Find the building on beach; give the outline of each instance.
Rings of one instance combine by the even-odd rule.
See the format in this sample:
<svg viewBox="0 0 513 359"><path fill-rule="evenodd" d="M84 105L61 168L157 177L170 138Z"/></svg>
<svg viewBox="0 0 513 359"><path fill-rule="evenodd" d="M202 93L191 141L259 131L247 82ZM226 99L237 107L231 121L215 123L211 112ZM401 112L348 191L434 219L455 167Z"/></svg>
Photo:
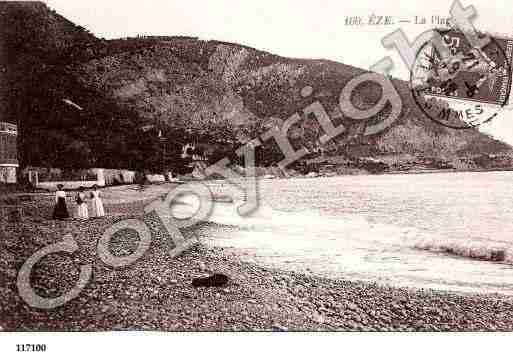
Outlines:
<svg viewBox="0 0 513 359"><path fill-rule="evenodd" d="M17 138L18 132L16 124L4 122L0 122L0 183L17 183L17 170L19 166L17 148Z"/></svg>

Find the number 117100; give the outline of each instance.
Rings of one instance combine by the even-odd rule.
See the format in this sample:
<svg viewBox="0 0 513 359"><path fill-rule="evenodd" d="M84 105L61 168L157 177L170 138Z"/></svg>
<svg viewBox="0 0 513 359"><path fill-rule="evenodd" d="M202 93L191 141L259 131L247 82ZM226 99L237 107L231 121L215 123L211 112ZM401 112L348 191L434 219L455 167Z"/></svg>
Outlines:
<svg viewBox="0 0 513 359"><path fill-rule="evenodd" d="M45 352L46 350L46 345L44 344L16 344L17 352Z"/></svg>

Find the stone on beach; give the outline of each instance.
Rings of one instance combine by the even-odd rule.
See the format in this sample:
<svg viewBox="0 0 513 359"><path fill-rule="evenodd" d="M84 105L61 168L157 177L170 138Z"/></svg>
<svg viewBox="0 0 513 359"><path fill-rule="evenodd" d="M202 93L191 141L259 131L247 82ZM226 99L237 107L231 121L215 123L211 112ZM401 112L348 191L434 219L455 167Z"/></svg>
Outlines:
<svg viewBox="0 0 513 359"><path fill-rule="evenodd" d="M229 280L228 276L227 276L223 274L216 273L208 277L198 278L193 279L192 284L193 287L219 287L223 286L227 284Z"/></svg>

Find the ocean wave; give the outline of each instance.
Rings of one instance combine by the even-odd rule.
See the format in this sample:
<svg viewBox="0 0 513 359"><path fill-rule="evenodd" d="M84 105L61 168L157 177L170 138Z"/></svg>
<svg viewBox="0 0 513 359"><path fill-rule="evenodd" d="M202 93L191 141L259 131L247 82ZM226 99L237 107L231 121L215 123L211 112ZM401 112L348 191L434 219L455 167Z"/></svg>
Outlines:
<svg viewBox="0 0 513 359"><path fill-rule="evenodd" d="M225 202L216 202L213 211L207 221L216 225L245 232L239 236L240 240L250 241L261 246L268 246L267 242L272 241L281 248L288 248L292 251L300 251L301 246L308 250L315 246L320 250L331 250L344 253L346 258L351 256L353 252L390 250L399 253L407 249L421 250L473 259L513 264L513 247L507 244L490 241L468 241L460 239L447 238L438 233L430 232L410 227L401 227L390 224L371 223L365 217L354 215L327 215L315 210L291 211L285 211L277 210L262 203L255 212L248 216L240 216L237 210L244 202L235 200L233 203ZM198 203L196 198L183 197L181 199L183 207L197 208ZM282 242L280 246L276 241Z"/></svg>
<svg viewBox="0 0 513 359"><path fill-rule="evenodd" d="M438 240L421 240L414 244L414 248L416 249L442 253L467 258L496 262L502 262L510 264L513 264L513 247L505 244L492 242L476 241L465 242L461 240L440 239Z"/></svg>

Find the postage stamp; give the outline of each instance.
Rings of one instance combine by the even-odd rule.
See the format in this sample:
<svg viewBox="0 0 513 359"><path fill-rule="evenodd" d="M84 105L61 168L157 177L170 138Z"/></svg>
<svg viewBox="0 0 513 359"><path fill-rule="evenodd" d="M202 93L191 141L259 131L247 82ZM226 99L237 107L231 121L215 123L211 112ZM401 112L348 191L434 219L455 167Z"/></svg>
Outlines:
<svg viewBox="0 0 513 359"><path fill-rule="evenodd" d="M513 52L513 39L504 37L489 37L490 41L481 48L473 46L462 31L454 29L435 29L449 50L443 56L435 45L433 40L428 41L421 46L418 52L410 74L410 84L413 96L418 106L426 116L438 123L451 128L462 129L475 127L490 121L510 103L511 84L512 80L511 67ZM478 34L480 38L486 34Z"/></svg>

